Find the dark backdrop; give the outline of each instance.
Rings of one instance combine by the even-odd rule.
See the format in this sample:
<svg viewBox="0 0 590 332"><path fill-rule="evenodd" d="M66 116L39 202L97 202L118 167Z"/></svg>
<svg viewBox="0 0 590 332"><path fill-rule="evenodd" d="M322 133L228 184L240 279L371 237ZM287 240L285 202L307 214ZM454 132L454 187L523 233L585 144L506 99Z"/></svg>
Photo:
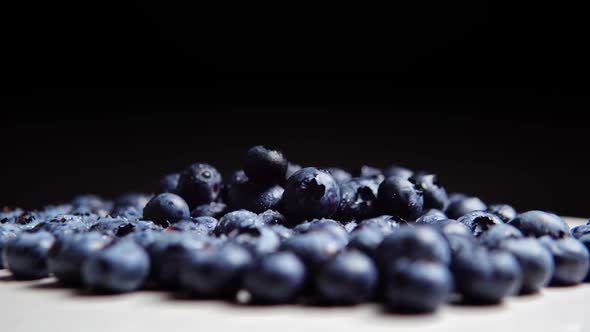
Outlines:
<svg viewBox="0 0 590 332"><path fill-rule="evenodd" d="M150 1L105 3L67 2L53 3L2 3L0 24L5 32L1 99L2 171L0 175L0 204L30 207L67 199L80 192L95 192L108 197L130 190L153 191L160 175L180 169L192 161L209 161L226 173L240 167L244 151L252 144L271 143L282 147L291 160L303 165L342 166L353 170L363 164L383 166L393 163L437 172L450 190L479 195L488 202L510 202L520 209L546 209L569 215L587 216L586 193L590 180L587 171L588 126L584 114L588 106L587 87L580 83L589 73L582 49L585 43L582 11L564 6L520 3L508 6L484 1L460 1L453 4L425 1L387 4L364 3L235 3L224 1L205 6Z"/></svg>

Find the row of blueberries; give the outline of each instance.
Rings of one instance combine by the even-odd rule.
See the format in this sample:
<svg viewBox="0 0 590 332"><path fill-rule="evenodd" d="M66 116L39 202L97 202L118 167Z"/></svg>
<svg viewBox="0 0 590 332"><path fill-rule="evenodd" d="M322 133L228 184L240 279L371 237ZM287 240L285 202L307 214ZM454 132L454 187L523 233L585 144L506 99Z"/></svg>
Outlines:
<svg viewBox="0 0 590 332"><path fill-rule="evenodd" d="M119 293L150 287L184 292L195 297L235 300L237 292L249 294L248 302L270 304L312 301L323 304L348 305L377 300L396 312L430 312L447 302L458 299L467 303L499 303L507 296L536 292L546 285L576 285L589 278L590 224L570 228L558 215L541 211L517 212L507 204L487 205L477 198L458 194L449 195L433 174L394 167L383 170L365 166L354 176L341 169L302 168L288 162L280 151L258 146L247 151L243 170L237 171L224 183L218 171L209 164L195 163L180 173L164 176L157 195L130 193L108 202L94 195L83 195L66 204L53 205L34 211L5 208L0 214L0 268L7 268L16 279L38 279L53 275L63 286L84 288L99 292Z"/></svg>

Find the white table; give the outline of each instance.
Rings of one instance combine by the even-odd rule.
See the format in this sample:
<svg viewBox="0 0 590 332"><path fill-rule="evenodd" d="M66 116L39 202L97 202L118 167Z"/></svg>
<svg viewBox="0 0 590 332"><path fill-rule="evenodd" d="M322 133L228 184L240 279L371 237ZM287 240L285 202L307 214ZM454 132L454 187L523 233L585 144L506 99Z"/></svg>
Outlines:
<svg viewBox="0 0 590 332"><path fill-rule="evenodd" d="M575 332L590 331L590 284L563 288L547 288L535 295L509 298L502 305L481 307L448 305L433 315L408 316L383 313L380 306L371 304L352 307L326 308L296 306L250 307L214 301L183 300L175 299L165 292L146 291L129 294L104 296L82 295L78 291L58 288L52 278L36 281L13 281L4 269L0 274L0 330L8 332L33 332L45 331L70 332L112 331L131 332L136 331L149 332L189 331L193 332L244 331L278 332L289 331L303 332L318 331L358 332L377 331L428 331L477 332L536 331ZM582 219L566 218L571 225L581 223Z"/></svg>

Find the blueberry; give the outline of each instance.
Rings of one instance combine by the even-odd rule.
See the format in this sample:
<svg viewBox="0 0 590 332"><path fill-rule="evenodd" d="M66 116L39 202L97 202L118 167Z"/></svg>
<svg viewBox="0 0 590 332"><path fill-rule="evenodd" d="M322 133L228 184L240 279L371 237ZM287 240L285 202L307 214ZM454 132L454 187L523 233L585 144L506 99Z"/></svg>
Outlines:
<svg viewBox="0 0 590 332"><path fill-rule="evenodd" d="M6 267L16 279L38 279L48 277L49 273L46 260L49 251L55 240L55 238L50 232L40 231L35 233L22 233L6 242L3 249L3 261Z"/></svg>
<svg viewBox="0 0 590 332"><path fill-rule="evenodd" d="M17 236L17 235L20 231L16 226L8 224L4 225L0 224L0 268L1 270L4 266L2 255L2 252L5 245L9 240Z"/></svg>
<svg viewBox="0 0 590 332"><path fill-rule="evenodd" d="M149 257L143 248L138 245L133 241L127 240L121 240L112 243L102 250L95 252L87 258L82 267L82 275L84 283L89 288L100 291L118 293L136 290L142 286L148 275L150 267Z"/></svg>
<svg viewBox="0 0 590 332"><path fill-rule="evenodd" d="M303 234L298 234L291 237L283 242L280 247L281 250L291 252L298 256L310 270L314 271L329 259L337 254L344 248L344 244L333 236L325 232L311 232Z"/></svg>
<svg viewBox="0 0 590 332"><path fill-rule="evenodd" d="M442 219L444 220L439 220L435 223L431 224L431 226L441 232L444 237L447 238L451 236L462 236L469 237L473 236L471 230L464 224L458 221L451 219Z"/></svg>
<svg viewBox="0 0 590 332"><path fill-rule="evenodd" d="M163 289L177 289L180 285L179 277L182 266L191 254L196 251L216 245L214 242L185 233L171 233L161 237L151 246L147 249L150 259L151 266L150 273L151 279L155 281L157 286Z"/></svg>
<svg viewBox="0 0 590 332"><path fill-rule="evenodd" d="M579 283L585 279L588 273L590 264L588 251L584 245L579 241L572 237L559 238L557 239L548 234L539 239L542 245L546 247L551 253L553 257L555 268L553 275L550 282L553 285L574 285Z"/></svg>
<svg viewBox="0 0 590 332"><path fill-rule="evenodd" d="M121 217L130 220L138 220L142 218L142 213L143 209L139 210L136 208L132 206L129 206L125 207L116 207L110 212L110 216L115 217Z"/></svg>
<svg viewBox="0 0 590 332"><path fill-rule="evenodd" d="M491 304L498 303L505 297L516 293L520 288L522 277L522 272L519 264L515 257L507 251L499 250L490 250L483 246L471 241L463 240L458 247L456 242L450 246L453 248L453 254L451 268L455 282L456 289L463 297L465 301L476 303Z"/></svg>
<svg viewBox="0 0 590 332"><path fill-rule="evenodd" d="M515 209L509 205L505 204L496 204L494 205L490 205L487 210L486 212L488 212L497 215L502 221L507 222L511 220L515 217L516 217L517 213Z"/></svg>
<svg viewBox="0 0 590 332"><path fill-rule="evenodd" d="M432 174L415 174L409 178L409 181L415 184L420 191L422 191L424 198L424 209L435 209L444 210L448 202L448 197L445 188L441 186L436 175Z"/></svg>
<svg viewBox="0 0 590 332"><path fill-rule="evenodd" d="M348 172L340 168L330 167L332 168L327 168L327 170L332 176L336 182L340 184L343 183L347 182L352 179L352 175Z"/></svg>
<svg viewBox="0 0 590 332"><path fill-rule="evenodd" d="M508 223L517 228L526 236L531 236L540 237L545 235L549 235L555 238L559 238L567 236L570 234L568 226L563 219L556 215L555 214L541 211L534 210L519 214Z"/></svg>
<svg viewBox="0 0 590 332"><path fill-rule="evenodd" d="M362 178L370 178L375 180L379 182L383 181L384 177L383 172L380 168L364 165L359 169L358 174L358 176Z"/></svg>
<svg viewBox="0 0 590 332"><path fill-rule="evenodd" d="M129 207L133 207L139 211L142 211L145 206L152 196L147 194L129 192L131 193L126 193L121 195L115 199L114 204L113 210L118 209Z"/></svg>
<svg viewBox="0 0 590 332"><path fill-rule="evenodd" d="M479 238L482 243L487 246L491 248L499 246L503 241L510 239L517 239L525 237L518 229L511 225L507 224L500 224L490 228L488 231L482 233Z"/></svg>
<svg viewBox="0 0 590 332"><path fill-rule="evenodd" d="M252 262L252 256L245 248L233 243L228 243L220 247L213 247L203 250L193 252L181 266L180 278L183 288L200 296L205 296L226 297L234 295L240 287L244 272Z"/></svg>
<svg viewBox="0 0 590 332"><path fill-rule="evenodd" d="M552 255L537 239L531 238L509 238L500 242L499 247L513 254L517 260L521 268L523 276L520 293L532 293L537 291L548 284L554 271L554 264Z"/></svg>
<svg viewBox="0 0 590 332"><path fill-rule="evenodd" d="M504 224L500 218L494 214L489 213L481 211L473 211L464 215L457 220L466 225L472 232L475 236L479 236L487 230L496 226Z"/></svg>
<svg viewBox="0 0 590 332"><path fill-rule="evenodd" d="M408 226L409 224L402 220L389 215L383 215L381 216L375 217L363 220L358 223L360 228L367 227L377 227L385 234L390 234L396 229L402 226Z"/></svg>
<svg viewBox="0 0 590 332"><path fill-rule="evenodd" d="M363 252L371 257L375 257L376 252L378 247L381 243L386 235L384 234L382 230L376 227L358 227L350 233L349 241L347 247L351 249L355 249Z"/></svg>
<svg viewBox="0 0 590 332"><path fill-rule="evenodd" d="M316 279L317 290L322 300L328 303L339 304L356 304L370 299L373 295L377 283L378 275L376 266L369 257L358 251L345 251L330 259L321 269Z"/></svg>
<svg viewBox="0 0 590 332"><path fill-rule="evenodd" d="M143 211L143 216L144 218L162 226L167 227L169 223L174 223L178 221L190 217L190 212L187 203L178 195L171 193L163 193L155 196L147 203Z"/></svg>
<svg viewBox="0 0 590 332"><path fill-rule="evenodd" d="M415 227L402 227L386 237L377 249L377 261L380 266L385 268L398 259L405 258L412 260L425 260L437 262L447 265L450 263L450 251L447 243L442 235L432 227L424 226L417 226Z"/></svg>
<svg viewBox="0 0 590 332"><path fill-rule="evenodd" d="M260 225L261 221L257 214L246 210L237 210L229 213L223 216L219 221L214 231L215 235L229 234L231 232L237 229L246 228L252 226Z"/></svg>
<svg viewBox="0 0 590 332"><path fill-rule="evenodd" d="M163 193L167 193L165 192L173 193L175 192L179 182L180 174L178 173L170 173L172 174L167 174L165 175L160 179L158 192Z"/></svg>
<svg viewBox="0 0 590 332"><path fill-rule="evenodd" d="M325 233L331 236L336 240L346 246L348 239L348 233L344 227L340 223L336 221L331 219L324 219L313 219L315 220L305 222L293 228L293 231L300 234L313 233Z"/></svg>
<svg viewBox="0 0 590 332"><path fill-rule="evenodd" d="M384 300L390 309L397 311L415 313L422 313L433 312L449 298L453 285L453 278L447 266L439 263L419 260L415 261L402 259L392 263L388 267L383 281L384 287Z"/></svg>
<svg viewBox="0 0 590 332"><path fill-rule="evenodd" d="M293 301L300 293L304 285L306 278L306 273L305 266L297 256L289 252L279 252L261 257L246 271L243 282L244 287L251 295L255 302L268 303L287 303Z"/></svg>
<svg viewBox="0 0 590 332"><path fill-rule="evenodd" d="M83 281L82 276L82 265L86 259L96 252L104 248L111 240L109 237L97 232L83 233L75 234L71 236L57 239L49 251L47 259L47 264L50 272L64 285L81 285Z"/></svg>
<svg viewBox="0 0 590 332"><path fill-rule="evenodd" d="M260 222L264 225L286 225L288 222L286 217L281 213L277 211L271 210L267 210L259 214Z"/></svg>
<svg viewBox="0 0 590 332"><path fill-rule="evenodd" d="M178 182L176 193L186 200L186 201L191 208L194 208L200 205L212 202L216 200L221 190L222 178L219 172L211 165L203 163L196 163L191 165L181 172Z"/></svg>
<svg viewBox="0 0 590 332"><path fill-rule="evenodd" d="M191 217L205 217L205 216L209 217L220 218L228 212L228 208L226 204L219 202L212 202L206 204L200 205L194 208L191 212Z"/></svg>
<svg viewBox="0 0 590 332"><path fill-rule="evenodd" d="M587 234L590 234L590 225L584 224L586 225L579 225L575 226L570 229L570 233L577 239L579 239L583 236Z"/></svg>
<svg viewBox="0 0 590 332"><path fill-rule="evenodd" d="M302 169L291 176L287 181L283 197L286 210L289 216L301 219L309 219L326 217L330 217L337 209L341 199L339 186L333 178L327 171L311 167Z"/></svg>
<svg viewBox="0 0 590 332"><path fill-rule="evenodd" d="M74 209L82 207L89 208L91 212L96 213L100 213L102 214L109 210L107 204L103 199L96 195L88 194L83 195L79 195L72 199L71 204Z"/></svg>
<svg viewBox="0 0 590 332"><path fill-rule="evenodd" d="M272 184L281 182L285 177L288 166L288 161L280 151L262 146L258 145L253 147L248 150L245 160L244 171L253 182L263 184Z"/></svg>
<svg viewBox="0 0 590 332"><path fill-rule="evenodd" d="M397 176L406 178L410 178L413 174L413 173L414 172L409 169L400 166L392 165L384 170L384 173L383 171L385 177Z"/></svg>
<svg viewBox="0 0 590 332"><path fill-rule="evenodd" d="M443 212L437 209L430 209L423 212L423 213L416 221L417 224L433 224L440 220L444 220L449 218L443 213Z"/></svg>
<svg viewBox="0 0 590 332"><path fill-rule="evenodd" d="M236 229L229 234L229 240L240 245L244 248L248 249L253 256L258 256L270 253L276 251L280 244L280 239L279 235L269 228L265 226L250 226L244 228Z"/></svg>
<svg viewBox="0 0 590 332"><path fill-rule="evenodd" d="M473 197L457 197L454 199L449 199L449 203L445 210L445 214L452 219L458 219L468 213L474 211L483 211L487 210L487 206L479 198Z"/></svg>
<svg viewBox="0 0 590 332"><path fill-rule="evenodd" d="M233 209L245 209L253 212L258 213L271 209L275 210L280 209L284 190L280 185L263 185L253 182L247 177L243 171L238 171L232 176L231 181L227 189L227 204Z"/></svg>
<svg viewBox="0 0 590 332"><path fill-rule="evenodd" d="M354 179L340 184L341 199L338 208L333 217L342 222L346 222L354 220L362 220L376 215L376 209L377 193L379 186L377 182L371 179Z"/></svg>
<svg viewBox="0 0 590 332"><path fill-rule="evenodd" d="M402 177L393 176L384 180L379 187L377 200L381 213L388 214L407 220L413 221L421 215L423 210L424 199L421 191L416 188L416 186L407 179Z"/></svg>
<svg viewBox="0 0 590 332"><path fill-rule="evenodd" d="M345 230L349 233L351 233L358 225L359 224L355 221L350 221L344 225Z"/></svg>
<svg viewBox="0 0 590 332"><path fill-rule="evenodd" d="M294 234L293 230L282 225L278 224L273 224L268 226L268 227L278 235L281 242L289 238Z"/></svg>
<svg viewBox="0 0 590 332"><path fill-rule="evenodd" d="M299 165L291 163L288 163L287 172L286 170L285 179L286 180L292 175L301 169L302 167Z"/></svg>
<svg viewBox="0 0 590 332"><path fill-rule="evenodd" d="M168 232L189 232L205 236L212 235L217 224L218 220L212 217L199 217L195 218L191 217L191 218L181 220L178 222L169 226L166 230Z"/></svg>

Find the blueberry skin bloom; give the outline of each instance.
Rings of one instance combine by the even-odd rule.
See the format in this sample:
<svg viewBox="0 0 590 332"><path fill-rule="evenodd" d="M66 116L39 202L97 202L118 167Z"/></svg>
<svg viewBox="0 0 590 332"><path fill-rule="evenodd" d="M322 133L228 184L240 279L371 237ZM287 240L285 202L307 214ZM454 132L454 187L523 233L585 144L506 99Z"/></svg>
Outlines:
<svg viewBox="0 0 590 332"><path fill-rule="evenodd" d="M312 167L308 167L300 170L292 175L287 181L283 197L286 210L289 216L301 219L309 219L329 217L336 212L340 202L341 196L339 186L333 178L327 171Z"/></svg>
<svg viewBox="0 0 590 332"><path fill-rule="evenodd" d="M464 300L476 303L491 304L499 303L504 297L516 293L520 288L522 277L522 272L519 264L515 257L508 252L500 250L489 250L483 246L471 241L463 241L461 247L454 249L451 269L455 282L456 290L463 296Z"/></svg>
<svg viewBox="0 0 590 332"><path fill-rule="evenodd" d="M170 174L165 175L160 179L159 186L159 192L163 193L167 192L171 192L171 193L175 192L176 188L177 188L180 176L180 174L178 173L172 173Z"/></svg>
<svg viewBox="0 0 590 332"><path fill-rule="evenodd" d="M5 245L3 249L3 259L5 266L12 274L17 279L31 280L43 278L49 275L46 259L49 251L55 240L54 236L50 233L45 231L40 231L35 233L22 233L15 237L10 239Z"/></svg>
<svg viewBox="0 0 590 332"><path fill-rule="evenodd" d="M71 236L58 238L49 251L47 261L50 272L64 285L79 285L83 283L82 272L82 266L86 259L96 252L103 249L111 240L109 237L97 232L75 234Z"/></svg>
<svg viewBox="0 0 590 332"><path fill-rule="evenodd" d="M568 226L563 219L556 215L555 214L542 211L533 210L519 214L513 219L509 223L520 230L525 236L530 236L541 237L548 234L554 238L561 238L569 235L570 234Z"/></svg>
<svg viewBox="0 0 590 332"><path fill-rule="evenodd" d="M517 213L515 209L509 205L505 204L497 204L489 206L486 212L492 213L498 216L502 221L507 222L511 220L516 217Z"/></svg>
<svg viewBox="0 0 590 332"><path fill-rule="evenodd" d="M244 272L252 262L252 257L248 251L240 246L232 243L228 243L218 248L209 248L209 250L202 250L193 252L187 259L181 267L180 276L180 280L183 288L200 296L219 297L233 296L241 285Z"/></svg>
<svg viewBox="0 0 590 332"><path fill-rule="evenodd" d="M185 219L190 217L190 212L187 203L178 195L170 193L163 193L153 197L146 205L143 211L143 216L144 218L162 226L167 227L170 223L174 223L180 220Z"/></svg>
<svg viewBox="0 0 590 332"><path fill-rule="evenodd" d="M445 303L450 294L453 287L453 279L449 269L445 265L434 262L422 261L412 261L403 259L391 264L388 269L383 282L384 286L384 300L390 309L397 311L415 313L426 313L435 311L441 305Z"/></svg>
<svg viewBox="0 0 590 332"><path fill-rule="evenodd" d="M456 198L451 199L446 209L445 210L445 214L451 219L458 219L468 213L474 211L483 211L487 210L487 207L483 201L476 197L462 197L456 195Z"/></svg>
<svg viewBox="0 0 590 332"><path fill-rule="evenodd" d="M523 276L522 284L520 292L525 294L537 292L541 288L548 284L554 272L554 264L552 255L537 239L531 238L512 238L501 241L499 247L513 254L517 260L521 268Z"/></svg>
<svg viewBox="0 0 590 332"><path fill-rule="evenodd" d="M248 150L245 161L244 170L246 174L253 182L261 184L271 184L278 183L284 180L288 165L288 161L280 151L258 145L253 147Z"/></svg>
<svg viewBox="0 0 590 332"><path fill-rule="evenodd" d="M446 190L440 185L438 181L438 177L434 174L414 174L409 180L413 183L423 192L424 200L424 209L436 209L443 210L448 203L448 196Z"/></svg>
<svg viewBox="0 0 590 332"><path fill-rule="evenodd" d="M317 290L323 300L328 303L339 304L357 304L369 299L372 297L378 280L378 273L374 263L369 257L358 251L347 251L340 254L329 260L323 267L317 276L316 281Z"/></svg>
<svg viewBox="0 0 590 332"><path fill-rule="evenodd" d="M259 258L252 266L248 268L245 274L243 284L244 288L252 295L254 302L265 303L287 303L293 301L300 293L305 283L306 277L306 270L304 265L297 256L289 252L278 252Z"/></svg>
<svg viewBox="0 0 590 332"><path fill-rule="evenodd" d="M481 234L497 225L501 225L505 223L497 216L493 214L481 211L472 211L459 218L458 221L466 225L472 232L475 237L480 236Z"/></svg>
<svg viewBox="0 0 590 332"><path fill-rule="evenodd" d="M449 265L451 259L451 255L449 247L442 234L433 228L428 226L417 226L415 227L402 227L398 230L387 236L379 246L377 250L377 261L384 272L394 261L404 258L411 260L425 260L438 262L444 265Z"/></svg>
<svg viewBox="0 0 590 332"><path fill-rule="evenodd" d="M118 293L132 291L140 288L148 276L150 268L150 261L148 255L144 249L131 240L122 240L111 244L104 249L96 252L89 257L83 265L82 270L82 274L85 285L90 288L99 291Z"/></svg>
<svg viewBox="0 0 590 332"><path fill-rule="evenodd" d="M571 237L559 239L552 238L548 235L540 238L539 240L552 254L555 266L555 269L550 283L553 285L562 285L566 286L578 284L585 279L588 273L590 264L588 251L584 245L579 241Z"/></svg>
<svg viewBox="0 0 590 332"><path fill-rule="evenodd" d="M190 207L193 208L203 204L209 203L217 199L220 193L222 185L222 178L219 172L211 165L203 163L196 163L191 165L181 172L176 190L177 194L184 198Z"/></svg>
<svg viewBox="0 0 590 332"><path fill-rule="evenodd" d="M393 176L386 179L379 185L377 201L381 212L385 214L389 214L407 220L413 221L421 215L424 207L424 199L421 191L418 190L414 184L407 179L402 177Z"/></svg>

